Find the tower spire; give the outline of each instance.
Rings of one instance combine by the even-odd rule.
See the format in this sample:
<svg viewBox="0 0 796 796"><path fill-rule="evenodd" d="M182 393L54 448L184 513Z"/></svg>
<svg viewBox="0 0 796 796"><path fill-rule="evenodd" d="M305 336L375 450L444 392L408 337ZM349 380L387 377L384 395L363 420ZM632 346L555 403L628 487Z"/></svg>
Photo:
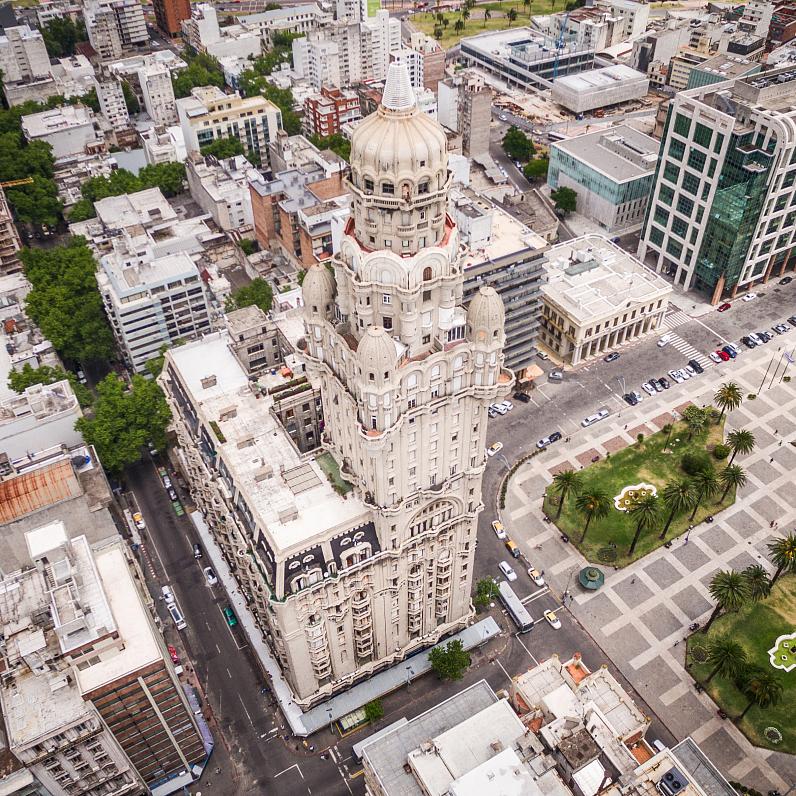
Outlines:
<svg viewBox="0 0 796 796"><path fill-rule="evenodd" d="M386 109L396 111L409 111L416 107L416 99L406 64L394 62L389 65L382 101L382 106Z"/></svg>

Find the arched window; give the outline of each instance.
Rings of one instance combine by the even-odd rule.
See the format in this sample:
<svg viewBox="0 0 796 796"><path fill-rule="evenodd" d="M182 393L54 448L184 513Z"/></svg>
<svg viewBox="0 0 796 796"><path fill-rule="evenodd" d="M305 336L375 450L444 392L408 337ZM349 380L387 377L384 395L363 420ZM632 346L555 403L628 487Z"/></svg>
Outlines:
<svg viewBox="0 0 796 796"><path fill-rule="evenodd" d="M433 272L431 267L425 267L423 271L423 275L422 277L424 281L430 281L433 277Z"/></svg>

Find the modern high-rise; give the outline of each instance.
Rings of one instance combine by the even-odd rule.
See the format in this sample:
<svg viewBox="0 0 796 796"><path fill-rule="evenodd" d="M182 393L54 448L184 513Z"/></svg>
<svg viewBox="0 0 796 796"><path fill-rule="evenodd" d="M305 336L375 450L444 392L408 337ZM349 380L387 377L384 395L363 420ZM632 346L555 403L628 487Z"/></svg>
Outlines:
<svg viewBox="0 0 796 796"><path fill-rule="evenodd" d="M352 210L331 269L320 263L308 268L303 283L304 323L296 343L298 357L253 379L232 356L229 337L209 338L169 350L161 380L170 403L192 493L222 549L301 706L308 706L465 626L472 615L470 595L487 436L487 406L512 388L515 376L503 366L504 312L502 301L493 288L481 287L466 308L462 305L463 273L458 229L446 211L450 181L446 135L439 125L418 109L406 68L391 64L380 108L357 127L352 140L350 179ZM319 388L323 407L318 456L298 452L271 408L282 395L310 403Z"/></svg>
<svg viewBox="0 0 796 796"><path fill-rule="evenodd" d="M652 194L639 247L639 257L658 271L673 276L675 284L708 292L715 303L785 270L791 255L796 217L796 134L792 119L796 96L796 70L791 66L737 79L680 92L672 99L664 132Z"/></svg>
<svg viewBox="0 0 796 796"><path fill-rule="evenodd" d="M189 18L191 14L191 9L190 0L153 0L153 6L157 27L163 34L169 38L175 38L180 32L181 21Z"/></svg>

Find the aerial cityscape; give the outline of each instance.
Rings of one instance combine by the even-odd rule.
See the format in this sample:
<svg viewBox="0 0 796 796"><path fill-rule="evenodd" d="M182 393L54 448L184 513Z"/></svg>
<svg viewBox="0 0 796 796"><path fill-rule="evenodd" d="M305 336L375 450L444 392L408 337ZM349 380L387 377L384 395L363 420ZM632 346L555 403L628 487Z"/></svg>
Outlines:
<svg viewBox="0 0 796 796"><path fill-rule="evenodd" d="M796 790L796 202L796 6L787 0L666 0L8 0L0 6L0 796L302 796L787 796Z"/></svg>

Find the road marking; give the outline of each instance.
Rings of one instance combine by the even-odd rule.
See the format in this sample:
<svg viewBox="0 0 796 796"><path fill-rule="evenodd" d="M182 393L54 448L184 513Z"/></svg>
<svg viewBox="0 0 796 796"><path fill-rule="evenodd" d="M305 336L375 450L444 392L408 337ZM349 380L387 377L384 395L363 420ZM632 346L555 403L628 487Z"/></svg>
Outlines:
<svg viewBox="0 0 796 796"><path fill-rule="evenodd" d="M524 604L526 604L544 595L549 593L549 587L544 587L543 589L537 592L532 594L525 598L520 601Z"/></svg>
<svg viewBox="0 0 796 796"><path fill-rule="evenodd" d="M538 666L539 664L536 658L524 644L521 640L517 634L514 635L516 639L525 650L533 661L535 666Z"/></svg>
<svg viewBox="0 0 796 796"><path fill-rule="evenodd" d="M229 669L227 667L226 669L227 673L229 677L229 679L232 679L232 676Z"/></svg>
<svg viewBox="0 0 796 796"><path fill-rule="evenodd" d="M238 694L241 704L246 715L249 720L251 725L254 726L254 723L240 695L241 694Z"/></svg>
<svg viewBox="0 0 796 796"><path fill-rule="evenodd" d="M512 682L512 678L511 677L503 666L499 660L495 659L495 663L499 666L509 681Z"/></svg>
<svg viewBox="0 0 796 796"><path fill-rule="evenodd" d="M298 764L296 763L285 769L275 774L274 773L274 778L278 777L287 772L295 768L298 772L302 779L305 779Z"/></svg>
<svg viewBox="0 0 796 796"><path fill-rule="evenodd" d="M355 772L350 775L350 779L355 779L363 775L364 773L364 769L359 769L359 770Z"/></svg>
<svg viewBox="0 0 796 796"><path fill-rule="evenodd" d="M221 654L221 652L220 648L218 644L215 644L218 654Z"/></svg>
<svg viewBox="0 0 796 796"><path fill-rule="evenodd" d="M262 736L260 737L264 737L266 735L273 735L273 734L278 732L279 728L278 727L274 727Z"/></svg>

